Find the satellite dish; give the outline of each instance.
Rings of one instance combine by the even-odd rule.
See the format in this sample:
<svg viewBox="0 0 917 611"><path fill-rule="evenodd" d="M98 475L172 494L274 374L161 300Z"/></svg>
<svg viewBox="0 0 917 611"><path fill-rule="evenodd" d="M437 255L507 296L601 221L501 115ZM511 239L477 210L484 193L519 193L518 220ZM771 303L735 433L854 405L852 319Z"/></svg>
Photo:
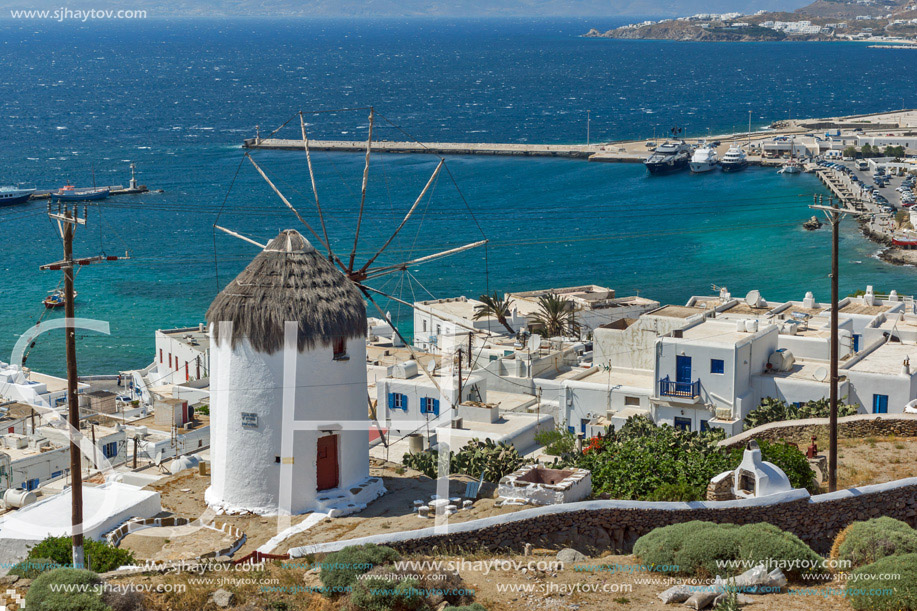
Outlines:
<svg viewBox="0 0 917 611"><path fill-rule="evenodd" d="M430 359L425 367L425 368L428 372L432 374L435 371L436 367L436 363L435 359Z"/></svg>
<svg viewBox="0 0 917 611"><path fill-rule="evenodd" d="M818 367L813 374L813 377L818 381L823 381L827 378L828 374L828 370L823 367Z"/></svg>
<svg viewBox="0 0 917 611"><path fill-rule="evenodd" d="M745 303L750 307L757 307L758 304L761 298L760 292L757 290L752 290L746 295L745 299Z"/></svg>
<svg viewBox="0 0 917 611"><path fill-rule="evenodd" d="M527 347L529 351L534 352L539 350L541 346L541 342L542 338L539 334L532 334L529 339L527 343Z"/></svg>

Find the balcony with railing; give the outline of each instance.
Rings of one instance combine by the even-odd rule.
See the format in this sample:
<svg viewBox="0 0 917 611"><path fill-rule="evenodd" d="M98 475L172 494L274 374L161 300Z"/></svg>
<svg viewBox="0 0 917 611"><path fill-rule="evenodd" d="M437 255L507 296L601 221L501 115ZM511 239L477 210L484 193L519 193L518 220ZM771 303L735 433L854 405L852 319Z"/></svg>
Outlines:
<svg viewBox="0 0 917 611"><path fill-rule="evenodd" d="M659 395L665 397L673 397L690 399L694 399L700 396L700 379L693 382L679 382L670 380L669 375L664 378L659 380Z"/></svg>

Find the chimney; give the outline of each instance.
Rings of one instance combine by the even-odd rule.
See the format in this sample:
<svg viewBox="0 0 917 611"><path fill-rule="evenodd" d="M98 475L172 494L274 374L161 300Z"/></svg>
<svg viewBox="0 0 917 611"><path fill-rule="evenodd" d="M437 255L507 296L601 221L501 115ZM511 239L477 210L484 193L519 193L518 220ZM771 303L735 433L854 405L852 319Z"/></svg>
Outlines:
<svg viewBox="0 0 917 611"><path fill-rule="evenodd" d="M809 290L805 295L803 302L803 306L807 308L815 308L815 302L813 293Z"/></svg>

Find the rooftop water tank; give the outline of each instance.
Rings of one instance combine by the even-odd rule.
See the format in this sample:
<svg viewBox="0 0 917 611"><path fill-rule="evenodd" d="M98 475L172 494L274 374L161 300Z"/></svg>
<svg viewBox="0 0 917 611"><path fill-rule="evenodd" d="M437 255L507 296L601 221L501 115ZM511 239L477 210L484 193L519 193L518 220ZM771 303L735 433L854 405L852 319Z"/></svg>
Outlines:
<svg viewBox="0 0 917 611"><path fill-rule="evenodd" d="M37 501L37 495L33 492L18 488L16 489L10 488L5 491L3 495L3 502L8 507L21 508L34 503Z"/></svg>
<svg viewBox="0 0 917 611"><path fill-rule="evenodd" d="M774 352L768 359L768 365L770 365L770 369L784 372L791 371L795 362L795 359L792 353L784 348L781 348Z"/></svg>
<svg viewBox="0 0 917 611"><path fill-rule="evenodd" d="M393 367L392 376L393 378L402 379L408 379L412 378L418 374L418 366L417 362L413 360L409 360L398 364Z"/></svg>
<svg viewBox="0 0 917 611"><path fill-rule="evenodd" d="M198 458L195 456L182 455L173 460L169 467L170 473L174 475L184 470L189 469L196 468L200 462Z"/></svg>

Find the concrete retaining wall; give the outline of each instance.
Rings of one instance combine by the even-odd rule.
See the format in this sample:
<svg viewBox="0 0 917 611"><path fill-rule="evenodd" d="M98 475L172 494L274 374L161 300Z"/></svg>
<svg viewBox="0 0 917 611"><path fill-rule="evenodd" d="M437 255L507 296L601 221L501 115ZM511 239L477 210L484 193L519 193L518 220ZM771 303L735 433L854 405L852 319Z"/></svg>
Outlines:
<svg viewBox="0 0 917 611"><path fill-rule="evenodd" d="M538 547L557 548L569 546L586 550L613 550L623 554L629 552L637 538L660 526L696 520L740 524L767 522L794 533L820 553L827 553L837 533L852 522L885 515L904 521L917 528L917 478L902 480L811 497L806 490L796 490L763 498L732 501L676 503L629 501L591 501L543 507L462 523L450 524L445 532L436 527L295 548L288 551L292 557L339 550L349 545L374 543L390 545L406 553L428 552L434 549L474 549L480 547L519 550L527 541Z"/></svg>

